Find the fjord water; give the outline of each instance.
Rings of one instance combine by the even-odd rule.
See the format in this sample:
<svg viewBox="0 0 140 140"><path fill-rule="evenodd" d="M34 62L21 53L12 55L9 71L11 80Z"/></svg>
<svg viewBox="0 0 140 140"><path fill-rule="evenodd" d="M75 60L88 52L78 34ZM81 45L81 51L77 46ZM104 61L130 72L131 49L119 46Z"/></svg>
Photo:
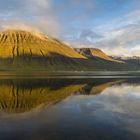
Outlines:
<svg viewBox="0 0 140 140"><path fill-rule="evenodd" d="M104 78L64 79L38 79L14 78L10 79L6 78L0 80L0 140L76 140L133 140L140 140L140 78L131 78L127 79L121 78Z"/></svg>

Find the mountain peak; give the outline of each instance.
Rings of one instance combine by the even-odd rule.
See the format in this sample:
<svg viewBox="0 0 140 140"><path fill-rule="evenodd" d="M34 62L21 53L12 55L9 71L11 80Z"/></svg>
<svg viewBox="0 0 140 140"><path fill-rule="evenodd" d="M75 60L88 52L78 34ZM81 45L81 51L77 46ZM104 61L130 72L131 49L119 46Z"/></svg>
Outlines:
<svg viewBox="0 0 140 140"><path fill-rule="evenodd" d="M79 48L77 49L76 49L79 53L87 57L91 57L89 58L94 57L95 57L109 61L121 63L125 63L122 61L116 60L112 58L106 54L101 50L97 48Z"/></svg>
<svg viewBox="0 0 140 140"><path fill-rule="evenodd" d="M59 55L67 57L78 58L86 58L76 52L71 48L57 40L53 38L40 33L35 32L31 32L22 30L15 30L9 29L11 30L7 30L0 33L0 58L12 58L16 56L21 56L25 55L34 56L34 55L39 56L49 56L55 54L55 55Z"/></svg>
<svg viewBox="0 0 140 140"><path fill-rule="evenodd" d="M25 37L28 36L26 37L31 36L38 37L38 38L43 40L48 37L38 32L31 32L23 30L11 29L7 29L9 30L6 30L0 33L0 36L5 35L9 37L15 38L13 37L17 38L19 37L23 38L21 37Z"/></svg>

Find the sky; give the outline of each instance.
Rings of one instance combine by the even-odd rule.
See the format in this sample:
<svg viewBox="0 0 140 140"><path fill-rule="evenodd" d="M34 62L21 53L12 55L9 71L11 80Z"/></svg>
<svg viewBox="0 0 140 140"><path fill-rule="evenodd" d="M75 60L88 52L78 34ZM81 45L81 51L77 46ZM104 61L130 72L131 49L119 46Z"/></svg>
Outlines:
<svg viewBox="0 0 140 140"><path fill-rule="evenodd" d="M110 55L119 56L140 56L140 0L0 0L0 30L12 29L19 29L40 32L44 33L59 39L73 47L88 47L97 48L101 49Z"/></svg>

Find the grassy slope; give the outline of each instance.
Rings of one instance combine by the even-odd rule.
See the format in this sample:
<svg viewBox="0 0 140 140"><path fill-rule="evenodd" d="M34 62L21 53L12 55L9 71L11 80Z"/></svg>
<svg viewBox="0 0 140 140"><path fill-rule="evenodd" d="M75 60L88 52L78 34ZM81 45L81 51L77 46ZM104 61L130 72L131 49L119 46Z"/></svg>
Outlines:
<svg viewBox="0 0 140 140"><path fill-rule="evenodd" d="M139 70L139 66L136 66L132 64L126 64L109 61L97 58L90 58L88 59L84 56L78 53L69 47L55 39L50 37L39 34L22 31L14 31L10 30L5 32L0 33L0 70L9 70L22 71L31 70L38 71L36 70L55 71L71 71L75 70L79 71L98 70L130 70Z"/></svg>
<svg viewBox="0 0 140 140"><path fill-rule="evenodd" d="M123 61L114 59L109 56L102 51L102 50L95 48L75 48L76 51L85 56L89 58L98 58L108 61L119 63L125 63Z"/></svg>
<svg viewBox="0 0 140 140"><path fill-rule="evenodd" d="M115 62L107 61L97 58L91 59L93 58L89 58L89 64L90 62L89 67L89 69L92 70L92 69L95 70L101 70L106 71L104 70L113 71L120 71L118 70L122 71L121 70L125 71L138 70L140 69L140 67L133 64L123 63L119 63ZM95 69L92 67L95 66Z"/></svg>
<svg viewBox="0 0 140 140"><path fill-rule="evenodd" d="M139 70L140 68L140 67L132 64L128 64L126 63L124 64L120 63L110 62L99 59L78 60L73 60L64 58L64 60L62 57L62 60L57 58L48 58L45 60L39 61L35 59L31 59L27 60L20 58L16 58L12 61L7 61L7 60L0 63L0 70L6 70L13 71L11 70L18 71L35 71L39 70L50 71L76 71L74 70L81 71L114 71L125 70L123 71Z"/></svg>
<svg viewBox="0 0 140 140"><path fill-rule="evenodd" d="M82 65L75 59L85 59L87 58L83 56L78 53L68 46L53 38L39 34L22 31L14 30L9 30L4 32L0 33L0 70L49 70L47 71L56 70L69 70L81 69Z"/></svg>
<svg viewBox="0 0 140 140"><path fill-rule="evenodd" d="M13 30L10 30L0 33L0 58L13 58L19 56L27 55L31 56L33 55L46 57L54 55L61 55L66 57L75 58L85 58L85 57L81 55L66 45L53 38L40 34L23 31Z"/></svg>

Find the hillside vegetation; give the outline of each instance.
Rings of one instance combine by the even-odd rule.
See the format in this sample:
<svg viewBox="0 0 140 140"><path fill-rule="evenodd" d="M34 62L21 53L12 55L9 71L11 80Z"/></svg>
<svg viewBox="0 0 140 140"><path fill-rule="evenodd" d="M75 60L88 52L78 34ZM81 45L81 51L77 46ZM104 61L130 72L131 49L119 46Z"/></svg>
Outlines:
<svg viewBox="0 0 140 140"><path fill-rule="evenodd" d="M8 31L1 32L0 35L0 70L3 71L36 71L40 70L45 71L91 71L98 70L102 71L109 70L139 70L139 66L131 64L126 63L122 61L116 60L106 55L105 53L98 49L92 48L94 49L80 49L80 52L75 50L63 43L56 39L49 36L44 35L40 33L30 32L18 30L6 30Z"/></svg>
<svg viewBox="0 0 140 140"><path fill-rule="evenodd" d="M84 57L93 58L99 58L104 60L109 61L120 63L125 63L125 62L117 60L112 58L106 54L101 50L96 48L79 48L74 50L76 50L76 51L80 53L80 54L86 56Z"/></svg>

